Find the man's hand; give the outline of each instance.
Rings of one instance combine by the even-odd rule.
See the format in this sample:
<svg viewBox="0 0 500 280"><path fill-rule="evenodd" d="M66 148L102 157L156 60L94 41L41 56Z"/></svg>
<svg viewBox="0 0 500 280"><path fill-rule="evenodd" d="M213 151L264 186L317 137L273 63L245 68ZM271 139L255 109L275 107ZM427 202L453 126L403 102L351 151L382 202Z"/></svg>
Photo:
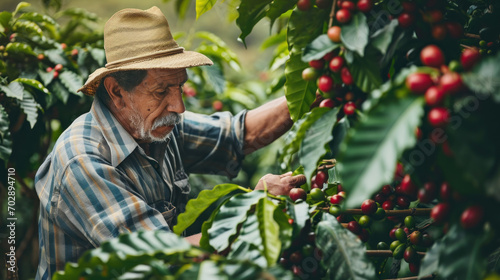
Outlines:
<svg viewBox="0 0 500 280"><path fill-rule="evenodd" d="M298 187L306 183L306 178L303 174L292 176L292 171L281 175L267 174L262 177L255 188L255 190L264 190L266 185L269 193L276 196L281 195L289 195L290 190L295 187Z"/></svg>

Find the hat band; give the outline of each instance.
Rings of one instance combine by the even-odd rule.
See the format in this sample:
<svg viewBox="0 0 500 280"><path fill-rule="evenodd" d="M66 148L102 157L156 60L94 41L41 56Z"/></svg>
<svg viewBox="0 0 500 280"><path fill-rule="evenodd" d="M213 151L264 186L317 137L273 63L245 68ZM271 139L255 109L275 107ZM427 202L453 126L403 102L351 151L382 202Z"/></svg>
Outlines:
<svg viewBox="0 0 500 280"><path fill-rule="evenodd" d="M181 53L185 50L183 47L177 47L177 48L161 51L150 54L138 56L133 57L119 60L109 63L108 62L105 66L106 68L111 69L125 65L131 63L147 60L165 56L168 55L174 54Z"/></svg>

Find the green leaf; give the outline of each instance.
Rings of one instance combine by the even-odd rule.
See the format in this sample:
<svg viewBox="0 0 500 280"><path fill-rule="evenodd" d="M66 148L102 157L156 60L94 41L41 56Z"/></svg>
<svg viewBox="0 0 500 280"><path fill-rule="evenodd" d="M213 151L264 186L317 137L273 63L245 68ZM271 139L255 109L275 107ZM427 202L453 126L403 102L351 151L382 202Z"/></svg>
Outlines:
<svg viewBox="0 0 500 280"><path fill-rule="evenodd" d="M299 156L301 165L304 166L304 173L307 178L311 178L313 174L316 170L318 161L326 154L328 143L333 139L332 132L334 126L337 122L337 114L339 109L338 107L329 110L320 117L308 130L302 142L299 152Z"/></svg>
<svg viewBox="0 0 500 280"><path fill-rule="evenodd" d="M12 81L8 86L0 85L0 88L5 92L6 96L18 99L18 100L22 100L23 98L24 87L23 86L20 82L16 81Z"/></svg>
<svg viewBox="0 0 500 280"><path fill-rule="evenodd" d="M332 133L333 135L333 141L330 142L330 152L332 156L332 158L336 158L338 155L340 148L341 143L343 142L345 137L346 137L349 130L350 126L348 118L345 115L335 126Z"/></svg>
<svg viewBox="0 0 500 280"><path fill-rule="evenodd" d="M208 32L204 32L200 31L194 35L198 38L203 39L215 44L215 46L211 46L201 45L207 48L206 49L207 53L202 52L204 51L198 50L202 53L208 56L215 56L226 62L232 68L236 71L241 71L240 63L237 56L227 45L221 38L212 33Z"/></svg>
<svg viewBox="0 0 500 280"><path fill-rule="evenodd" d="M14 82L18 82L32 87L36 89L45 93L46 94L50 94L50 93L47 88L45 88L43 84L37 80L33 79L22 78L18 78L13 81Z"/></svg>
<svg viewBox="0 0 500 280"><path fill-rule="evenodd" d="M291 156L299 151L300 145L306 135L307 130L322 116L330 109L326 108L321 108L317 107L312 110L304 115L304 117L295 122L293 126L290 130L285 139L285 143L281 151L280 163L285 161L288 167L291 163ZM285 158L289 158L286 162Z"/></svg>
<svg viewBox="0 0 500 280"><path fill-rule="evenodd" d="M104 49L94 48L93 47L90 51L90 53L92 57L98 64L99 65L104 66L106 60L105 53Z"/></svg>
<svg viewBox="0 0 500 280"><path fill-rule="evenodd" d="M254 213L249 215L248 215L247 219L242 223L241 228L239 234L237 238L231 246L230 255L227 256L230 258L235 257L236 259L243 260L248 260L260 265L260 266L264 267L268 266L268 262L262 252L264 248L259 228L259 221L256 214Z"/></svg>
<svg viewBox="0 0 500 280"><path fill-rule="evenodd" d="M17 14L19 12L25 8L30 7L31 5L30 3L24 2L20 2L16 7L15 11L13 12L13 16Z"/></svg>
<svg viewBox="0 0 500 280"><path fill-rule="evenodd" d="M274 52L274 56L271 60L269 64L269 70L272 72L277 70L283 66L285 65L289 58L289 52L287 42L284 42L277 46ZM286 78L283 72L283 77L286 82Z"/></svg>
<svg viewBox="0 0 500 280"><path fill-rule="evenodd" d="M0 24L3 28L4 29L8 27L9 25L9 23L12 18L12 13L11 13L7 11L4 11L0 12ZM2 32L5 30L1 30Z"/></svg>
<svg viewBox="0 0 500 280"><path fill-rule="evenodd" d="M350 23L342 26L341 33L341 40L346 48L352 51L357 52L360 56L364 56L364 50L367 45L369 41L369 27L368 27L365 14L361 13L355 13L352 18Z"/></svg>
<svg viewBox="0 0 500 280"><path fill-rule="evenodd" d="M463 79L465 83L469 88L477 93L485 95L492 95L494 101L500 104L500 81L498 78L500 75L500 53L495 56L482 59L480 63L476 66L475 66L471 72L463 74ZM482 100L485 97L481 97Z"/></svg>
<svg viewBox="0 0 500 280"><path fill-rule="evenodd" d="M273 46L282 44L284 41L286 44L286 29L282 29L277 34L270 36L264 40L260 47L263 51L264 50Z"/></svg>
<svg viewBox="0 0 500 280"><path fill-rule="evenodd" d="M112 279L122 279L117 277L123 275L130 277L134 275L146 275L150 272L154 272L155 275L164 275L169 271L158 271L161 266L165 266L166 264L173 265L187 256L183 255L202 254L204 253L197 249L192 249L190 244L182 238L170 232L160 231L146 231L123 234L116 238L103 242L99 248L93 249L84 253L77 263L67 263L64 271L55 272L53 280L77 279L81 276L85 275L88 279ZM106 270L106 274L109 278L103 276L103 266ZM126 279L136 279L138 278L123 278ZM144 265L139 268L138 265ZM138 279L144 279L140 277Z"/></svg>
<svg viewBox="0 0 500 280"><path fill-rule="evenodd" d="M492 237L487 234L482 234L467 232L457 224L454 224L442 239L437 240L422 260L421 268L419 273L419 277L427 276L434 273L438 274L440 279L483 279L486 269L487 255L483 249L488 239Z"/></svg>
<svg viewBox="0 0 500 280"><path fill-rule="evenodd" d="M256 215L258 219L259 223L259 229L263 247L263 254L267 261L269 267L276 263L280 255L281 246L281 242L279 234L279 226L274 219L274 213L276 209L276 205L266 197L260 199L257 205L256 210Z"/></svg>
<svg viewBox="0 0 500 280"><path fill-rule="evenodd" d="M99 19L97 14L89 11L83 8L69 8L64 10L58 15L61 16L67 16L71 17L80 21L84 19L92 21L96 21Z"/></svg>
<svg viewBox="0 0 500 280"><path fill-rule="evenodd" d="M279 226L279 238L282 246L280 247L284 248L288 248L291 245L293 232L293 227L289 224L288 220L288 216L284 213L281 207L277 207L274 212L274 219Z"/></svg>
<svg viewBox="0 0 500 280"><path fill-rule="evenodd" d="M322 34L315 39L304 48L302 59L304 62L308 62L312 60L316 60L320 59L328 53L340 47L342 44L335 43L330 40L326 34Z"/></svg>
<svg viewBox="0 0 500 280"><path fill-rule="evenodd" d="M15 43L9 42L5 47L5 51L10 54L8 55L28 56L36 56L37 54L33 52L33 51L30 45L23 43L17 42L13 42Z"/></svg>
<svg viewBox="0 0 500 280"><path fill-rule="evenodd" d="M212 9L212 8L215 4L217 0L196 0L196 19L197 19L203 14L208 11Z"/></svg>
<svg viewBox="0 0 500 280"><path fill-rule="evenodd" d="M185 19L186 15L187 12L191 2L190 0L176 0L175 3L175 7L178 15L181 19Z"/></svg>
<svg viewBox="0 0 500 280"><path fill-rule="evenodd" d="M298 1L292 0L293 1L287 0L275 0L270 3L269 9L267 12L267 16L270 20L271 24L270 24L272 28L274 21L277 19L286 12L292 9L293 9L297 2Z"/></svg>
<svg viewBox="0 0 500 280"><path fill-rule="evenodd" d="M69 91L59 80L56 80L50 84L49 87L50 91L53 92L56 97L64 103L62 104L66 104L68 100L71 93Z"/></svg>
<svg viewBox="0 0 500 280"><path fill-rule="evenodd" d="M38 109L40 106L34 99L32 95L28 92L24 90L24 95L22 100L19 100L19 104L24 113L27 115L27 120L30 124L30 127L33 129L37 121L38 113Z"/></svg>
<svg viewBox="0 0 500 280"><path fill-rule="evenodd" d="M176 234L180 234L186 230L189 226L193 224L200 215L214 203L221 198L231 193L236 191L241 192L249 192L249 190L234 184L222 184L216 186L212 189L208 190L204 190L199 193L197 198L189 200L186 206L186 210L178 216L178 223L174 226L173 230Z"/></svg>
<svg viewBox="0 0 500 280"><path fill-rule="evenodd" d="M456 174L456 171L448 170L448 177L455 177L447 179L455 190L463 194L474 194L483 193L486 185L485 182L498 174L494 171L498 168L499 156L500 152L497 147L500 140L500 123L490 121L497 116L500 109L500 104L489 100L480 100L475 96L470 95L456 101L453 108L455 112L452 116L450 124L446 130L449 145L453 153L454 163L448 163L449 160L444 160L440 163L442 170L453 169L446 166L448 164L459 170L460 174Z"/></svg>
<svg viewBox="0 0 500 280"><path fill-rule="evenodd" d="M310 110L310 106L315 99L315 93L317 88L316 83L302 80L302 71L309 65L301 60L302 50L308 43L321 34L326 12L313 7L309 11L303 12L294 10L290 18L288 26L288 33L287 37L290 53L290 58L286 64L285 73L286 76L285 91L288 106L292 120L296 121L301 118L304 114Z"/></svg>
<svg viewBox="0 0 500 280"><path fill-rule="evenodd" d="M214 218L211 228L207 230L209 237L209 243L216 251L221 251L227 248L230 244L230 240L237 232L238 226L246 220L248 213L253 205L255 205L261 198L266 196L266 193L262 191L253 191L248 193L238 194L227 200L219 209Z"/></svg>
<svg viewBox="0 0 500 280"><path fill-rule="evenodd" d="M79 75L71 71L67 70L63 71L59 74L59 78L62 84L67 88L70 93L76 94L79 88L83 87L83 78Z"/></svg>
<svg viewBox="0 0 500 280"><path fill-rule="evenodd" d="M290 201L292 200L287 200L287 211L291 219L295 220L294 221L293 228L294 226L294 232L297 233L306 225L306 222L310 219L309 212L309 204L305 203L305 202L297 204L296 204Z"/></svg>
<svg viewBox="0 0 500 280"><path fill-rule="evenodd" d="M221 67L220 67L216 64L213 65L209 67L200 67L202 70L207 84L212 86L214 90L217 94L221 94L225 91L226 87L226 81Z"/></svg>
<svg viewBox="0 0 500 280"><path fill-rule="evenodd" d="M12 144L10 132L9 128L10 124L8 115L5 110L3 106L0 103L0 159L4 160L5 164L7 163L12 152Z"/></svg>
<svg viewBox="0 0 500 280"><path fill-rule="evenodd" d="M322 249L323 255L322 261L327 268L328 279L350 280L375 279L376 274L372 262L365 256L365 246L355 235L342 227L332 215L324 214L322 220L318 225L316 231L316 246Z"/></svg>
<svg viewBox="0 0 500 280"><path fill-rule="evenodd" d="M331 184L337 184L342 183L342 181L338 172L337 168L335 166L329 169L328 170L328 183Z"/></svg>
<svg viewBox="0 0 500 280"><path fill-rule="evenodd" d="M26 33L26 35L33 36L38 36L43 37L43 32L41 28L35 23L34 22L22 21L18 21L13 25L13 30L19 33Z"/></svg>
<svg viewBox="0 0 500 280"><path fill-rule="evenodd" d="M353 63L348 66L349 70L351 74L356 85L364 92L369 93L373 90L378 89L382 84L382 79L378 62L378 57L374 54L368 52L363 58L354 53L354 59Z"/></svg>
<svg viewBox="0 0 500 280"><path fill-rule="evenodd" d="M34 12L28 12L30 13L25 13L19 16L18 20L25 20L38 23L45 23L51 25L57 25L56 21L52 18L50 16L44 15Z"/></svg>
<svg viewBox="0 0 500 280"><path fill-rule="evenodd" d="M64 52L60 49L51 49L45 51L45 54L50 61L55 64L60 64L65 65L67 64L67 60L65 59Z"/></svg>
<svg viewBox="0 0 500 280"><path fill-rule="evenodd" d="M398 22L397 19L393 19L390 23L386 25L382 28L378 30L370 36L371 42L371 44L383 54L385 55L390 44L391 44L393 36L397 26L398 26Z"/></svg>
<svg viewBox="0 0 500 280"><path fill-rule="evenodd" d="M273 0L242 0L240 4L237 9L239 15L237 19L236 18L236 23L242 32L239 37L242 41L246 48L245 38L251 33L253 28L260 20L266 16L266 8Z"/></svg>
<svg viewBox="0 0 500 280"><path fill-rule="evenodd" d="M345 202L346 207L358 207L363 201L374 193L383 185L388 183L392 180L397 161L405 149L413 146L416 142L414 131L420 123L424 111L423 106L424 101L422 97L416 97L411 95L405 98L398 99L393 97L382 100L370 111L366 114L365 118L361 119L359 125L350 131L346 140L341 146L341 153L338 159L338 167L344 181L343 186L350 195Z"/></svg>

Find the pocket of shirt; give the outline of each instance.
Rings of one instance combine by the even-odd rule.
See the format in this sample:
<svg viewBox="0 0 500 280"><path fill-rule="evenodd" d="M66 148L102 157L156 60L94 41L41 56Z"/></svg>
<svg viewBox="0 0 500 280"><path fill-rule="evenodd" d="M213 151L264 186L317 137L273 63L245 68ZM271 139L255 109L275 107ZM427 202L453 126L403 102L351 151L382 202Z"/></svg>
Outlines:
<svg viewBox="0 0 500 280"><path fill-rule="evenodd" d="M167 223L170 229L173 230L173 226L174 226L176 222L176 218L177 214L176 207L170 203L167 202L165 205L165 209L169 209L167 210L162 212L162 215Z"/></svg>
<svg viewBox="0 0 500 280"><path fill-rule="evenodd" d="M182 194L186 194L186 195L190 193L191 189L188 179L188 175L183 171L185 170L178 170L175 175L174 181L174 185L180 190Z"/></svg>

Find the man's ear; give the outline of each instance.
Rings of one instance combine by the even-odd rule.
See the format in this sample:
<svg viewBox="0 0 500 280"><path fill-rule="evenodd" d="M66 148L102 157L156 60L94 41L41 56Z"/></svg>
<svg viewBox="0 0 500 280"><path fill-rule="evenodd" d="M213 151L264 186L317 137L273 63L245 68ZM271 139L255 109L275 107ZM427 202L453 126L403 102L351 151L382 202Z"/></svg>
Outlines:
<svg viewBox="0 0 500 280"><path fill-rule="evenodd" d="M103 82L106 89L111 100L111 101L117 109L121 109L125 107L125 103L123 99L124 97L124 92L123 88L119 85L115 78L109 76L105 78Z"/></svg>

